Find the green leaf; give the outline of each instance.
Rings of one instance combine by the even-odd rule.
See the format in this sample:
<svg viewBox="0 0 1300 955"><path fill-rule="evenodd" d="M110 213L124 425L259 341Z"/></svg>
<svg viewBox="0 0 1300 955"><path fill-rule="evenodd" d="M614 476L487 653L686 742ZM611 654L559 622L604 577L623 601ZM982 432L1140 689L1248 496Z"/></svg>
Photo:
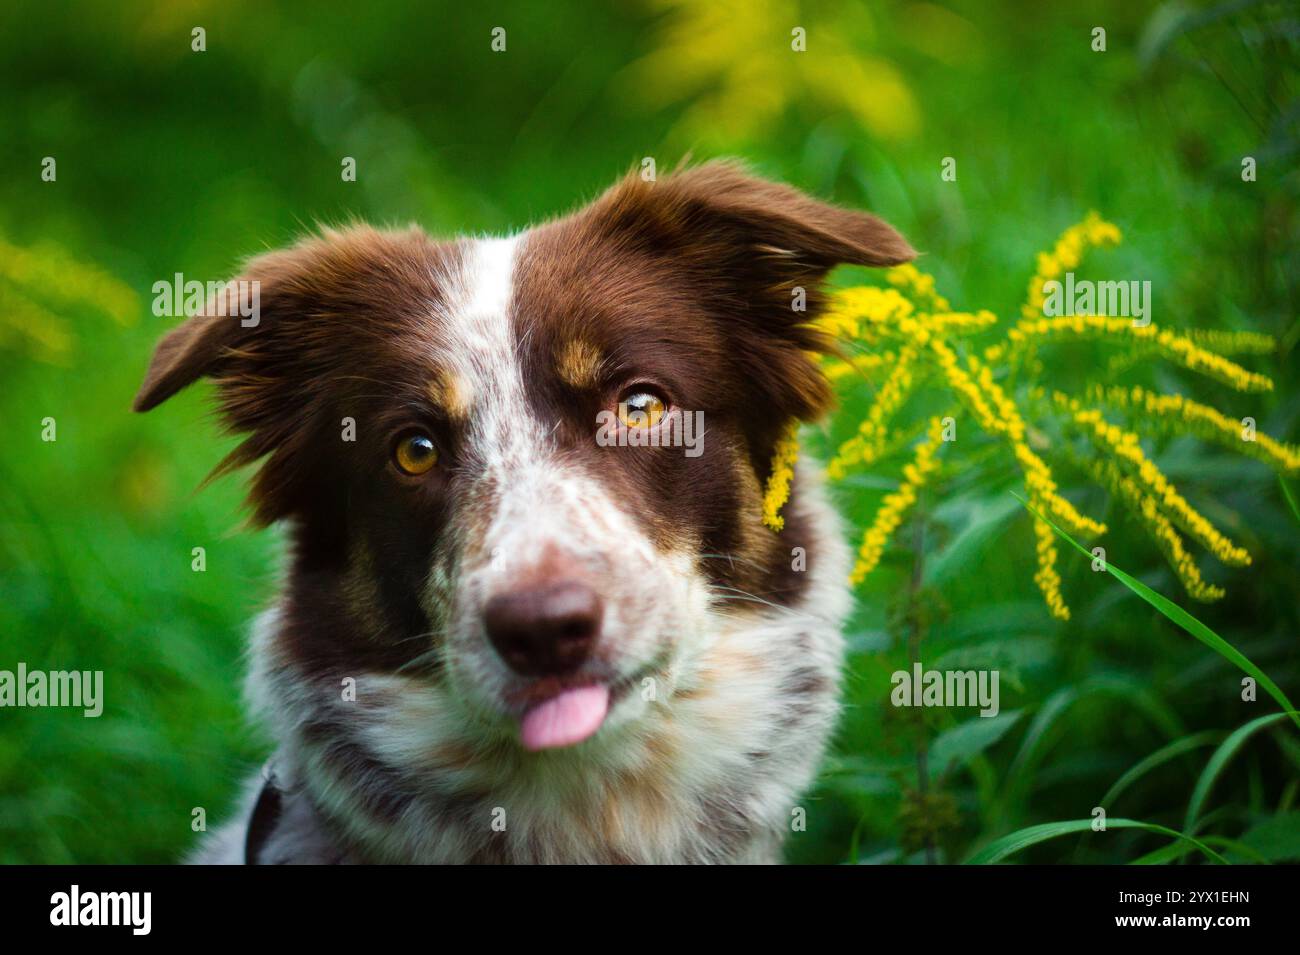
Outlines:
<svg viewBox="0 0 1300 955"><path fill-rule="evenodd" d="M924 582L927 586L936 587L950 580L954 575L963 573L978 561L981 551L989 547L1005 522L1016 512L1014 505L1004 507L1005 498L990 500L969 494L962 502L961 514L965 522L963 527L938 553L927 560L924 570Z"/></svg>
<svg viewBox="0 0 1300 955"><path fill-rule="evenodd" d="M1300 508L1292 491L1281 475L1278 475L1278 482L1282 489L1285 498L1290 508L1291 512L1298 522L1300 522Z"/></svg>
<svg viewBox="0 0 1300 955"><path fill-rule="evenodd" d="M1161 847L1136 859L1132 860L1129 864L1134 866L1167 865L1195 851L1195 847L1180 841Z"/></svg>
<svg viewBox="0 0 1300 955"><path fill-rule="evenodd" d="M1253 850L1268 861L1276 862L1300 860L1300 812L1293 811L1281 814L1265 820L1247 831L1239 840L1241 846Z"/></svg>
<svg viewBox="0 0 1300 955"><path fill-rule="evenodd" d="M935 739L929 750L929 758L932 775L940 778L957 765L963 765L999 741L1021 718L1023 711L1015 710L988 717L976 717L943 732Z"/></svg>
<svg viewBox="0 0 1300 955"><path fill-rule="evenodd" d="M1210 730L1189 735L1167 744L1140 761L1122 775L1110 788L1098 803L1103 807L1109 807L1126 790L1149 772L1170 761L1192 750L1218 742L1224 734L1220 731Z"/></svg>
<svg viewBox="0 0 1300 955"><path fill-rule="evenodd" d="M1050 733L1077 701L1092 696L1110 696L1132 705L1149 719L1155 727L1167 735L1182 734L1182 728L1173 712L1152 694L1148 687L1130 678L1116 675L1098 675L1075 685L1064 687L1052 694L1038 710L1008 771L1000 811L1005 816L1019 801L1035 780L1035 768L1055 737Z"/></svg>
<svg viewBox="0 0 1300 955"><path fill-rule="evenodd" d="M980 865L996 863L1025 848L1060 836L1092 831L1093 819L1046 823L1027 827L1002 837L969 855L963 864ZM1227 864L1227 860L1200 841L1177 831L1155 824L1121 818L1106 820L1106 831L1114 829L1140 829L1165 835L1190 843L1214 861Z"/></svg>
<svg viewBox="0 0 1300 955"><path fill-rule="evenodd" d="M1262 670L1211 629L1177 605L1118 568L1108 560L1104 562L1105 570L1151 605L1168 619L1198 639L1252 677L1279 703L1296 724L1300 728L1300 713L1283 692ZM1019 495L1011 492L1031 513L1048 524L1058 535L1091 561L1094 555Z"/></svg>
<svg viewBox="0 0 1300 955"><path fill-rule="evenodd" d="M1184 830L1194 831L1194 826L1206 799L1222 771L1248 739L1259 730L1278 723L1289 714L1279 713L1260 717L1245 724L1229 735L1213 754L1198 779L1188 806L1184 822Z"/></svg>
<svg viewBox="0 0 1300 955"><path fill-rule="evenodd" d="M1132 865L1159 865L1168 864L1196 850L1195 846L1182 842L1176 842L1147 854L1131 862ZM1268 864L1270 860L1253 848L1238 841L1219 836L1205 835L1200 838L1204 843L1213 847L1225 849L1235 853L1244 860L1255 863ZM1230 864L1236 860L1229 859Z"/></svg>

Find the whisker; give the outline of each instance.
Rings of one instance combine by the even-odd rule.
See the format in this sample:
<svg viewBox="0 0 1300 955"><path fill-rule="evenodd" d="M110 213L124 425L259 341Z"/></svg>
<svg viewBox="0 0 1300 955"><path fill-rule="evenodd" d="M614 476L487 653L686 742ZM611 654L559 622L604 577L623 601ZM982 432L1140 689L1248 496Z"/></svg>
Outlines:
<svg viewBox="0 0 1300 955"><path fill-rule="evenodd" d="M418 667L430 662L436 662L440 654L441 647L434 647L423 653L419 654L397 669L395 673L401 673L413 668Z"/></svg>
<svg viewBox="0 0 1300 955"><path fill-rule="evenodd" d="M767 569L762 564L752 559L746 558L732 554L701 554L697 555L702 559L713 559L726 560L733 564L737 562L744 563L761 570Z"/></svg>
<svg viewBox="0 0 1300 955"><path fill-rule="evenodd" d="M748 601L760 604L794 617L803 617L804 615L789 608L765 599L757 595L735 588L712 585L709 590L716 591L724 591L729 592L722 596L722 600Z"/></svg>

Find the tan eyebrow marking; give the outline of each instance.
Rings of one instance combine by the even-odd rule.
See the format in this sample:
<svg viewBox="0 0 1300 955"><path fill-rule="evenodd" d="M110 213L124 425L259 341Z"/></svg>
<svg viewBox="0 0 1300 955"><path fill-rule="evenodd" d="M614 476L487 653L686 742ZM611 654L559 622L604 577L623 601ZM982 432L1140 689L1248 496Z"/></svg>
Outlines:
<svg viewBox="0 0 1300 955"><path fill-rule="evenodd" d="M561 380L572 387L580 389L595 387L599 381L599 373L603 358L599 350L583 339L570 339L559 350L556 356L556 367Z"/></svg>
<svg viewBox="0 0 1300 955"><path fill-rule="evenodd" d="M435 373L427 388L430 399L446 412L448 416L457 419L468 419L472 396L472 391L465 379L456 373L443 369Z"/></svg>

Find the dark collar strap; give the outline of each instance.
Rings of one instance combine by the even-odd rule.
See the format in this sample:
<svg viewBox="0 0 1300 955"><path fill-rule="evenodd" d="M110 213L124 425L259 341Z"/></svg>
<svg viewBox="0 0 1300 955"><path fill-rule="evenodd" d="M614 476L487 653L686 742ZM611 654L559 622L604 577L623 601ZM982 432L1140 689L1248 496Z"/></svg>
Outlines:
<svg viewBox="0 0 1300 955"><path fill-rule="evenodd" d="M247 866L261 864L259 857L263 847L273 831L281 815L283 807L283 797L275 776L273 762L269 759L262 769L263 784L249 821L245 842L244 861Z"/></svg>

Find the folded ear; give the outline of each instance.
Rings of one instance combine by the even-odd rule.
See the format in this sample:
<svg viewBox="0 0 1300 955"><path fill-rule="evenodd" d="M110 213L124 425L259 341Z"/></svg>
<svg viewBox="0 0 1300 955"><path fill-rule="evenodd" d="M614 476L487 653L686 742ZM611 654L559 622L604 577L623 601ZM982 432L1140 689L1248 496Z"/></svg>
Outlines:
<svg viewBox="0 0 1300 955"><path fill-rule="evenodd" d="M811 324L824 307L823 281L835 265L891 266L911 260L917 253L892 226L871 214L827 204L788 186L757 178L735 161L715 161L667 175L656 182L643 181L635 171L597 200L590 211L627 248L673 261L698 300L706 301L735 334L734 353L745 374L775 402L778 413L806 419L818 417L831 403L831 390L807 352L835 350L833 344Z"/></svg>
<svg viewBox="0 0 1300 955"><path fill-rule="evenodd" d="M602 215L611 226L633 231L647 244L678 245L685 240L723 250L785 256L791 266L820 274L841 263L888 267L914 259L916 252L892 226L869 213L838 207L813 198L789 186L764 180L749 173L740 162L717 160L670 174L657 182L644 180L634 171L597 201L592 211Z"/></svg>
<svg viewBox="0 0 1300 955"><path fill-rule="evenodd" d="M767 181L749 174L742 165L731 161L715 161L671 175L665 182L671 200L707 219L712 217L718 230L732 229L747 242L783 251L811 270L825 271L839 264L890 266L913 260L917 253L891 225L868 213L839 207L817 200L787 185Z"/></svg>
<svg viewBox="0 0 1300 955"><path fill-rule="evenodd" d="M151 409L201 377L221 378L223 387L248 383L249 376L284 379L292 372L307 371L321 344L360 317L372 322L383 320L361 290L374 289L378 295L406 278L426 279L429 238L418 228L393 233L360 226L338 230L326 228L288 248L256 256L197 313L166 334L158 344L132 407L139 412ZM226 404L225 410L238 430L240 423L237 405ZM257 314L247 317L250 303L257 306Z"/></svg>
<svg viewBox="0 0 1300 955"><path fill-rule="evenodd" d="M363 372L358 343L386 327L400 328L410 319L405 306L413 296L436 301L437 283L431 264L433 243L420 229L384 233L364 227L325 231L292 247L256 257L196 314L165 335L156 349L133 405L136 411L147 411L203 376L216 380L221 417L229 430L247 436L218 467L215 474L265 458L252 486L257 521L264 524L281 517L300 496L292 493L314 452L331 443L315 441L332 415L331 403L347 390L336 382Z"/></svg>
<svg viewBox="0 0 1300 955"><path fill-rule="evenodd" d="M232 294L231 285L227 285L220 293L206 300L203 310L167 333L157 345L142 383L133 401L133 410L140 413L150 410L202 376L215 372L220 358L226 350L236 344L241 334L241 322L237 306L237 291ZM233 283L236 289L240 280ZM233 310L227 305L236 305Z"/></svg>
<svg viewBox="0 0 1300 955"><path fill-rule="evenodd" d="M157 345L132 407L137 412L148 411L202 377L224 378L242 366L247 372L288 326L298 323L310 309L310 294L292 294L295 286L305 290L318 280L317 273L328 267L331 241L339 236L327 232L324 238L309 238L290 248L260 255L247 261L241 273L204 301L202 309L166 334Z"/></svg>

